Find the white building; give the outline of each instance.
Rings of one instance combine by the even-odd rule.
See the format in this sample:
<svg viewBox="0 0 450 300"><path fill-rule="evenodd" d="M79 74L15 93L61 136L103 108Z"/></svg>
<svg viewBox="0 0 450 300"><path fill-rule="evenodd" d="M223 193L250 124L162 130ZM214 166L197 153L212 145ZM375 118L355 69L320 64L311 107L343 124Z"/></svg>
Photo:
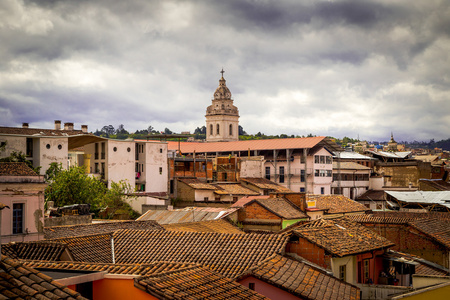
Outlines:
<svg viewBox="0 0 450 300"><path fill-rule="evenodd" d="M0 152L0 157L8 157L13 151L25 153L28 159L32 161L34 167L41 166L40 174L44 175L52 162L61 163L64 170L73 165L86 165L88 173L103 180L111 187L111 182L127 181L132 187L136 187L139 192L137 200L130 203L135 210L142 212L142 205L166 205L168 176L167 143L159 141L114 140L95 136L87 132L87 126L83 125L81 130L73 130L73 123L65 123L64 129L60 128L61 121L55 121L55 130L29 128L27 123L22 128L0 127L0 143L6 143L4 152Z"/></svg>
<svg viewBox="0 0 450 300"><path fill-rule="evenodd" d="M333 177L332 190L333 194L340 194L354 200L355 199L366 192L370 186L370 180L371 168L362 165L354 162L342 162L335 161L333 164Z"/></svg>

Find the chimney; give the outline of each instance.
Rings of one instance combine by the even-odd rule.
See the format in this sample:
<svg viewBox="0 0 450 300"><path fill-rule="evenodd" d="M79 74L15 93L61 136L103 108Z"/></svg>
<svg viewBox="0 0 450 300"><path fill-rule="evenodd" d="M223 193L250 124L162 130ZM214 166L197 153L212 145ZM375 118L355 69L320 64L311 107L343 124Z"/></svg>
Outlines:
<svg viewBox="0 0 450 300"><path fill-rule="evenodd" d="M29 128L29 123L22 123L22 128Z"/></svg>
<svg viewBox="0 0 450 300"><path fill-rule="evenodd" d="M61 120L55 120L55 130L61 130Z"/></svg>
<svg viewBox="0 0 450 300"><path fill-rule="evenodd" d="M88 125L81 125L81 129L83 133L88 133Z"/></svg>
<svg viewBox="0 0 450 300"><path fill-rule="evenodd" d="M74 126L74 124L72 123L64 123L64 130L71 131L73 130Z"/></svg>

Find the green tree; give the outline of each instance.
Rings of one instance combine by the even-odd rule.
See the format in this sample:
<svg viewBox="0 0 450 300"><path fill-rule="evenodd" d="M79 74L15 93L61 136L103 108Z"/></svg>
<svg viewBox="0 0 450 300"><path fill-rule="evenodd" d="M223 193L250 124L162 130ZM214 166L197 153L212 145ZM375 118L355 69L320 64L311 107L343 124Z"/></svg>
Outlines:
<svg viewBox="0 0 450 300"><path fill-rule="evenodd" d="M49 167L46 171L45 178L47 182L52 182L58 175L63 169L62 167L62 163L60 163L52 162Z"/></svg>
<svg viewBox="0 0 450 300"><path fill-rule="evenodd" d="M130 218L134 219L138 217L138 213L134 211L128 203L128 202L136 199L135 191L127 181L122 180L117 183L115 182L111 182L111 188L107 190L105 194L100 201L100 205L104 212L104 216L109 219L113 219L115 215L120 215L127 214Z"/></svg>
<svg viewBox="0 0 450 300"><path fill-rule="evenodd" d="M56 174L51 183L47 187L45 191L45 198L46 202L54 200L55 206L59 207L67 205L78 204L91 204L91 210L96 211L102 208L101 198L104 196L107 190L105 184L96 178L88 176L85 171L85 167L72 166L67 170L62 170Z"/></svg>

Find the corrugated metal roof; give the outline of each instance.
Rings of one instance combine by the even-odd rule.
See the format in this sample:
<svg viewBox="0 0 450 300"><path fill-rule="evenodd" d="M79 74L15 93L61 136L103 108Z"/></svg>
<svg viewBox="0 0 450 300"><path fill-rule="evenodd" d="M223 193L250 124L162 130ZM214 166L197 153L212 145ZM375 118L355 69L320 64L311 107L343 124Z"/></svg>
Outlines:
<svg viewBox="0 0 450 300"><path fill-rule="evenodd" d="M371 160L374 159L368 156L363 155L356 152L351 152L343 151L345 152L340 152L339 157L342 159L360 159ZM334 157L337 158L338 156L338 152L334 152Z"/></svg>
<svg viewBox="0 0 450 300"><path fill-rule="evenodd" d="M192 208L184 208L186 209L174 210L150 210L137 219L140 221L145 220L153 220L161 224L185 223L186 222L195 222L211 220L219 219L227 215L232 212L236 211L237 209L232 209L218 208L214 209Z"/></svg>
<svg viewBox="0 0 450 300"><path fill-rule="evenodd" d="M354 162L341 162L339 163L339 167L340 169L359 170L371 170L371 168L370 168ZM333 169L338 169L338 163L337 161L333 161Z"/></svg>
<svg viewBox="0 0 450 300"><path fill-rule="evenodd" d="M400 201L404 202L413 203L439 204L450 208L450 191L418 191L408 192L388 191L384 191L389 195L395 198Z"/></svg>
<svg viewBox="0 0 450 300"><path fill-rule="evenodd" d="M295 149L312 148L320 143L327 147L332 151L340 150L341 148L335 143L325 137L319 137L297 138L276 139L254 140L226 142L207 142L202 143L196 142L184 142L168 141L168 150L178 150L179 146L182 153L192 153L195 151L196 153L219 152L245 151L249 150L262 150L285 149Z"/></svg>

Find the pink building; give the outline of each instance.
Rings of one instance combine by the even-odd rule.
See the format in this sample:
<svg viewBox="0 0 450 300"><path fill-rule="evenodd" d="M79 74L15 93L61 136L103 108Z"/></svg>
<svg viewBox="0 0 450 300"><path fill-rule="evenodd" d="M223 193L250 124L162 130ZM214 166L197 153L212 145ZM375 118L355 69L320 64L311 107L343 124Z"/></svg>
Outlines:
<svg viewBox="0 0 450 300"><path fill-rule="evenodd" d="M1 243L39 240L44 238L43 229L44 191L46 186L43 176L38 175L24 163L6 163L0 163L0 204L7 206L1 212Z"/></svg>

